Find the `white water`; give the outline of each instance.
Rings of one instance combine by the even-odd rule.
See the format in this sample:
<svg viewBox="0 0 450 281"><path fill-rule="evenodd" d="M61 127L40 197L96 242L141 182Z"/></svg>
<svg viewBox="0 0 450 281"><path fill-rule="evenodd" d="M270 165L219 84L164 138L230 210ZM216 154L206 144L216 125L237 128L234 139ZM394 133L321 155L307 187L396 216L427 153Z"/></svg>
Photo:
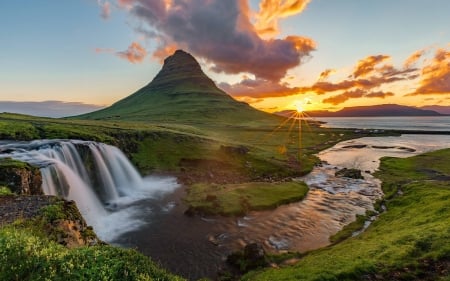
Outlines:
<svg viewBox="0 0 450 281"><path fill-rule="evenodd" d="M174 177L152 177L142 178L126 157L118 148L101 143L73 140L39 140L30 142L0 142L0 158L10 157L40 167L43 181L42 188L45 194L60 196L68 200L74 200L88 224L93 226L97 234L102 240L110 242L124 233L138 229L145 223L139 215L141 211L132 206L135 202L148 198L155 198L174 191L178 186ZM85 166L88 161L92 166L87 170Z"/></svg>

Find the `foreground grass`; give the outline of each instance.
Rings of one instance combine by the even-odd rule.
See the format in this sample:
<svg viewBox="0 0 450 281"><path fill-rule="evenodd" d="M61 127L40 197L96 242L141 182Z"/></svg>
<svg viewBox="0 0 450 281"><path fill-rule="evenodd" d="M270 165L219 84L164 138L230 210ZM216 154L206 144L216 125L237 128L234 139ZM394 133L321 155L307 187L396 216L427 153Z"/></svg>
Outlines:
<svg viewBox="0 0 450 281"><path fill-rule="evenodd" d="M271 209L283 204L299 201L305 197L308 191L308 187L302 182L287 182L275 183L253 182L251 183L221 185L195 184L189 188L185 201L189 206L191 211L209 214L232 215L242 215L251 210L262 210Z"/></svg>
<svg viewBox="0 0 450 281"><path fill-rule="evenodd" d="M70 249L55 242L59 237L64 236L64 232L53 225L54 220L65 219L75 214L61 209L61 204L45 206L42 211L42 215L30 220L20 221L0 228L0 280L112 280L162 280L173 281L183 279L169 273L155 265L151 260L134 250L117 248L109 245L85 246ZM91 233L84 233L84 235L96 235Z"/></svg>
<svg viewBox="0 0 450 281"><path fill-rule="evenodd" d="M450 169L450 148L405 159L387 158L382 159L380 170L377 175L383 182L383 191L391 197L386 203L388 211L384 213L363 233L357 237L350 238L336 245L309 253L296 266L250 273L244 276L243 280L449 280L448 266L450 257L450 183L449 179Z"/></svg>

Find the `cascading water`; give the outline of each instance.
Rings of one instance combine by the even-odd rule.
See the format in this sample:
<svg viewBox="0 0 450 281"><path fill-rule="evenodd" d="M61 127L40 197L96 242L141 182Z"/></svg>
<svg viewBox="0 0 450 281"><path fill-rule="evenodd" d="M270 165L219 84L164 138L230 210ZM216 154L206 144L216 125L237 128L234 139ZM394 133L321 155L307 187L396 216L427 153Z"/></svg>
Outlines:
<svg viewBox="0 0 450 281"><path fill-rule="evenodd" d="M8 157L29 163L40 168L43 182L42 187L45 194L59 196L69 200L74 200L88 224L92 225L100 238L106 241L111 241L125 232L135 229L145 223L134 215L139 212L133 207L133 203L139 200L152 197L163 192L171 192L178 186L173 178L162 180L154 178L142 178L123 153L116 147L97 142L73 140L38 140L30 142L0 142L0 158Z"/></svg>

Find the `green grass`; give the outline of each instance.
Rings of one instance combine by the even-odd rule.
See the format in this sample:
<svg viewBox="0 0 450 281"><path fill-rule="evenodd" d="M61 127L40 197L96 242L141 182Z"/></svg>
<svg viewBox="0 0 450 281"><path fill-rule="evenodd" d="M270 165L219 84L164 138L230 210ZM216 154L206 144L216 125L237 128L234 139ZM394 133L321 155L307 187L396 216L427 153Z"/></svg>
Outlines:
<svg viewBox="0 0 450 281"><path fill-rule="evenodd" d="M14 168L23 169L28 169L32 167L28 164L24 162L16 160L9 158L0 158L0 169Z"/></svg>
<svg viewBox="0 0 450 281"><path fill-rule="evenodd" d="M429 264L449 262L450 256L450 182L435 175L449 176L450 148L405 159L386 158L382 159L380 170L377 175L383 182L383 190L390 195L390 199L386 201L387 211L380 216L365 232L358 236L329 247L309 253L295 266L278 269L270 269L260 272L252 272L243 277L243 280L364 280L364 276L371 276L378 275L385 280L395 279L400 280L438 280L448 278L448 272L437 276L436 269L430 268ZM402 194L392 193L393 189L402 191Z"/></svg>
<svg viewBox="0 0 450 281"><path fill-rule="evenodd" d="M308 191L308 187L302 182L285 182L277 183L253 182L251 183L222 185L200 184L195 184L188 189L185 201L189 206L191 211L195 211L209 214L232 215L242 215L251 210L264 210L274 208L283 204L299 201L305 197Z"/></svg>
<svg viewBox="0 0 450 281"><path fill-rule="evenodd" d="M64 232L52 223L59 219L80 220L80 215L74 204L61 201L55 199L55 203L42 209L41 215L29 220L19 221L0 228L0 280L112 280L162 280L185 280L163 270L148 258L134 250L124 249L102 244L95 246L87 247L87 246L69 249L55 242L59 237L64 236ZM81 233L86 236L96 235L92 233Z"/></svg>
<svg viewBox="0 0 450 281"><path fill-rule="evenodd" d="M12 193L12 192L8 187L4 186L0 186L0 196L8 195L12 195L15 193Z"/></svg>

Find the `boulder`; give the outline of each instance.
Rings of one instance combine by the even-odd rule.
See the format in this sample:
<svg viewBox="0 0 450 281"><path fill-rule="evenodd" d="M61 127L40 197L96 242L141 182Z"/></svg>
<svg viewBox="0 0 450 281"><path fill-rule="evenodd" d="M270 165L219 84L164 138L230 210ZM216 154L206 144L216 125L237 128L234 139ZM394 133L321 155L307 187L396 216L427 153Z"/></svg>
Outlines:
<svg viewBox="0 0 450 281"><path fill-rule="evenodd" d="M363 179L363 177L360 170L356 169L350 169L344 168L335 172L335 176L338 177L343 177L355 179Z"/></svg>

